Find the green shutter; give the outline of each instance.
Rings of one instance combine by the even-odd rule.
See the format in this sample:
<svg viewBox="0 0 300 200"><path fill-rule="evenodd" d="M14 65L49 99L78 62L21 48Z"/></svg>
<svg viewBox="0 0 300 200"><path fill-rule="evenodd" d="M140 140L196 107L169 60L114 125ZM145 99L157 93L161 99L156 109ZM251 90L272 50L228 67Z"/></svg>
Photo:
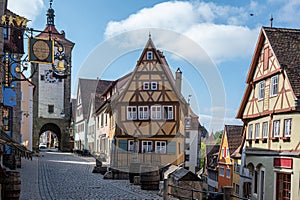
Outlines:
<svg viewBox="0 0 300 200"><path fill-rule="evenodd" d="M176 154L176 142L168 142L167 149L167 154Z"/></svg>
<svg viewBox="0 0 300 200"><path fill-rule="evenodd" d="M119 146L118 150L121 151L127 151L127 142L129 141L125 140L119 140Z"/></svg>

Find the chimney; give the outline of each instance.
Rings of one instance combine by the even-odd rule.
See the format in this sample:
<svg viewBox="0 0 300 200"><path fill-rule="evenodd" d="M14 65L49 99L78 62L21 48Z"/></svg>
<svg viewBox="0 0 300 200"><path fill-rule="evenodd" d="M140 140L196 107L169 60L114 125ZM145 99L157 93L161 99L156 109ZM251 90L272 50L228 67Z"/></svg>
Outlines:
<svg viewBox="0 0 300 200"><path fill-rule="evenodd" d="M175 83L177 89L181 94L181 90L182 78L182 73L179 67L176 72L176 76Z"/></svg>

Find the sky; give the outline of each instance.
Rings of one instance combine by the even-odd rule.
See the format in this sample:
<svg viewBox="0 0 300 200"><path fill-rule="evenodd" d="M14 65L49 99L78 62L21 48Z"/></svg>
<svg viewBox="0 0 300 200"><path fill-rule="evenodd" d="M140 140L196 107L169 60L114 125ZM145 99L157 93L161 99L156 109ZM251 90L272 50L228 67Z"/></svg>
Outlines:
<svg viewBox="0 0 300 200"><path fill-rule="evenodd" d="M77 81L79 77L86 78L114 80L133 70L138 59L150 35L157 49L162 50L173 72L179 67L183 73L182 94L190 103L194 112L199 115L201 124L205 126L209 132L222 130L225 124L243 124L240 120L235 118L241 102L246 86L245 82L260 31L262 26L270 26L270 17L273 16L273 27L295 28L300 29L300 0L251 0L226 0L202 1L198 0L182 1L147 0L112 0L108 1L100 0L66 0L62 1L54 0L52 6L55 11L55 25L58 31L65 30L66 38L74 42L75 46L72 53L72 95L76 97ZM46 24L46 13L49 6L49 0L8 0L8 8L14 12L29 19L28 27L43 31Z"/></svg>

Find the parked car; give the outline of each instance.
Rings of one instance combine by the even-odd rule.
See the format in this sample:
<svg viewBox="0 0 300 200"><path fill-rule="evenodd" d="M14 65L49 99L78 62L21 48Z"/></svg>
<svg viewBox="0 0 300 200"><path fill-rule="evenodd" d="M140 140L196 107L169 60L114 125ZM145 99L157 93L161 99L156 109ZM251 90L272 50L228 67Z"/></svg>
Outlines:
<svg viewBox="0 0 300 200"><path fill-rule="evenodd" d="M48 146L44 143L40 143L39 148L40 149L46 149L47 147Z"/></svg>

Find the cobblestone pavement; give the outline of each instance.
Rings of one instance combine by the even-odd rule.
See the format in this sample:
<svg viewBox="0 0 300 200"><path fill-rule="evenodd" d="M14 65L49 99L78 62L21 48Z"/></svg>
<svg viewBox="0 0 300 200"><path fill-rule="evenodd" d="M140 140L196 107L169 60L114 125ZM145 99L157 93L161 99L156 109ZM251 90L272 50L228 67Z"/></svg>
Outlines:
<svg viewBox="0 0 300 200"><path fill-rule="evenodd" d="M92 173L92 170L95 165L95 160L91 157L80 157L69 153L49 152L40 157L34 157L33 160L22 160L22 167L19 171L21 172L21 192L20 199L23 200L47 200L56 199L54 200L77 199L82 199L86 200L95 199L151 199L161 199L163 198L157 195L158 191L149 191L141 190L139 186L130 184L128 180L104 180L101 175Z"/></svg>

